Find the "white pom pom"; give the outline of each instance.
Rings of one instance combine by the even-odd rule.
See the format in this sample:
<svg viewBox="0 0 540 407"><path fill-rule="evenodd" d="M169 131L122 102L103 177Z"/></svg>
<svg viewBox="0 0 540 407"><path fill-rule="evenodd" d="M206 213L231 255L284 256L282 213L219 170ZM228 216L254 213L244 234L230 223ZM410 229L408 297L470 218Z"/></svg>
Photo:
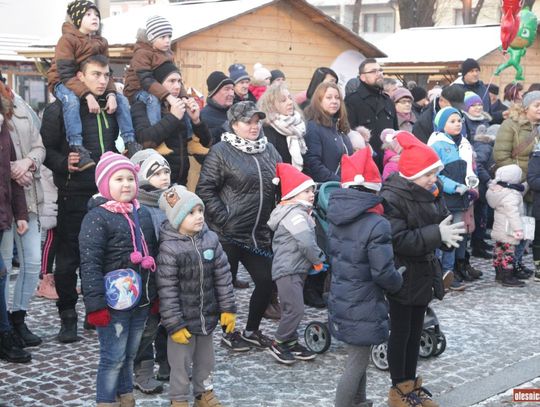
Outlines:
<svg viewBox="0 0 540 407"><path fill-rule="evenodd" d="M260 63L258 62L254 64L254 70L257 70L263 67L264 66Z"/></svg>
<svg viewBox="0 0 540 407"><path fill-rule="evenodd" d="M354 179L354 183L359 185L364 183L365 179L361 174L357 174L359 175L355 175Z"/></svg>
<svg viewBox="0 0 540 407"><path fill-rule="evenodd" d="M397 133L390 133L385 136L385 141L388 143L392 143L394 141L396 134Z"/></svg>
<svg viewBox="0 0 540 407"><path fill-rule="evenodd" d="M272 183L275 185L279 185L280 181L281 180L277 177L276 177L272 179Z"/></svg>

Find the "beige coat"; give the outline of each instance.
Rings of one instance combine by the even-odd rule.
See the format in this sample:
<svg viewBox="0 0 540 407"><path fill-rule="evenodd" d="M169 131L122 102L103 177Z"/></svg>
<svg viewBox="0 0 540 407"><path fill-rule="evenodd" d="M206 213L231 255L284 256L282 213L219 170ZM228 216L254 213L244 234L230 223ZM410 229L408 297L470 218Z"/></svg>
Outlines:
<svg viewBox="0 0 540 407"><path fill-rule="evenodd" d="M16 152L17 160L24 158L30 158L34 162L36 169L33 175L33 182L31 186L24 188L28 211L40 215L44 199L44 195L41 180L40 168L45 158L45 151L39 130L40 126L39 120L35 114L31 109L20 97L16 97L14 103L14 113L10 123L10 135Z"/></svg>
<svg viewBox="0 0 540 407"><path fill-rule="evenodd" d="M486 193L486 198L488 203L494 210L494 221L491 235L494 240L505 243L516 245L520 242L507 232L507 228L512 231L523 230L521 215L524 213L523 208L523 198L521 193L513 189L505 188L496 184L491 184Z"/></svg>

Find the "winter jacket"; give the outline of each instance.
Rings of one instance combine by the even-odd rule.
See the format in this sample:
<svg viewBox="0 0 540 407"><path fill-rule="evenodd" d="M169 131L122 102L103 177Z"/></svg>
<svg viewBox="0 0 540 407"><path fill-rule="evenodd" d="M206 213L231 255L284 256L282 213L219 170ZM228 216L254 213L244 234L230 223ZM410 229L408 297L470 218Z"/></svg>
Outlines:
<svg viewBox="0 0 540 407"><path fill-rule="evenodd" d="M143 90L153 95L161 101L162 101L170 94L163 85L155 79L153 71L165 62L169 62L174 63L174 56L171 50L165 52L155 49L149 41L138 40L134 47L133 54L126 72L125 79L124 95L129 99L132 104L136 101L132 100L137 92Z"/></svg>
<svg viewBox="0 0 540 407"><path fill-rule="evenodd" d="M507 110L508 108L505 104L498 99L497 99L495 103L491 104L490 111L493 118L491 122L491 124L501 124L504 119L503 116L503 112Z"/></svg>
<svg viewBox="0 0 540 407"><path fill-rule="evenodd" d="M386 128L398 129L397 115L394 102L381 89L370 86L361 81L356 91L347 96L345 100L350 126L353 130L358 126L363 126L371 130L372 137L370 143L377 155L374 158L381 170L383 155L381 149L380 133Z"/></svg>
<svg viewBox="0 0 540 407"><path fill-rule="evenodd" d="M360 346L379 344L387 340L389 335L388 308L383 291L396 292L401 288L402 278L394 266L390 224L385 218L368 210L382 202L381 198L376 195L351 189L338 189L331 193L329 201L327 218L329 222L328 234L329 252L332 268L331 286L328 299L329 327L333 336L349 344Z"/></svg>
<svg viewBox="0 0 540 407"><path fill-rule="evenodd" d="M487 202L485 196L487 189L487 184L491 179L495 164L493 157L493 145L494 139L488 135L484 134L476 134L474 138L473 148L476 155L476 171L480 182L479 185L479 198L483 203Z"/></svg>
<svg viewBox="0 0 540 407"><path fill-rule="evenodd" d="M453 212L462 211L466 210L470 206L470 201L467 194L460 195L455 189L460 185L465 185L465 180L467 176L475 174L472 171L472 158L473 153L471 145L466 138L462 137L458 147L451 136L444 133L433 133L428 141L428 145L434 149L444 166L444 168L439 174L439 178L443 185L443 192L448 209Z"/></svg>
<svg viewBox="0 0 540 407"><path fill-rule="evenodd" d="M13 115L10 121L10 135L16 154L16 159L19 160L25 158L31 159L34 167L32 184L24 189L27 207L28 212L40 215L43 209L44 197L40 168L45 158L45 151L39 131L40 123L36 122L30 111L32 108L19 98L15 100Z"/></svg>
<svg viewBox="0 0 540 407"><path fill-rule="evenodd" d="M81 195L92 196L97 190L95 179L95 167L84 171L69 173L67 162L70 149L66 139L61 102L57 100L45 108L42 119L41 132L43 144L46 150L45 164L53 173L54 182L60 195ZM81 103L80 114L81 114L83 143L85 148L89 150L93 160L97 163L103 153L110 151L117 152L115 142L119 133L116 117L103 111L96 115L89 112L86 103ZM105 100L99 99L100 105L104 106Z"/></svg>
<svg viewBox="0 0 540 407"><path fill-rule="evenodd" d="M311 208L305 204L297 201L282 201L271 213L268 225L274 234L272 242L272 249L274 254L272 266L272 279L275 280L282 277L295 274L306 274L313 265L317 265L325 261L325 255L317 244L315 232L315 221L310 217Z"/></svg>
<svg viewBox="0 0 540 407"><path fill-rule="evenodd" d="M417 119L413 126L412 133L421 141L426 144L427 144L430 137L434 130L433 123L435 117L440 108L438 101L439 98L437 97L423 110Z"/></svg>
<svg viewBox="0 0 540 407"><path fill-rule="evenodd" d="M218 104L211 98L209 98L206 105L201 111L200 115L202 120L206 123L210 132L212 140L212 145L221 142L221 136L226 130L225 124L228 123L227 114L229 107L225 107Z"/></svg>
<svg viewBox="0 0 540 407"><path fill-rule="evenodd" d="M381 192L381 196L384 200L385 216L390 221L392 237L395 267L405 266L407 269L403 276L404 280L402 288L396 293L387 294L389 298L406 305L425 306L431 301L434 292L444 291L442 284L442 273L440 261L435 255L435 250L439 248L443 249L439 225L450 213L446 207L444 199L440 193L436 196L429 191L409 181L397 174L392 174L384 183ZM442 189L441 183L437 182L438 191Z"/></svg>
<svg viewBox="0 0 540 407"><path fill-rule="evenodd" d="M44 199L43 208L39 217L42 230L50 230L57 226L57 218L58 206L57 202L58 196L58 192L53 180L53 175L50 169L42 165L40 169L41 181L43 187Z"/></svg>
<svg viewBox="0 0 540 407"><path fill-rule="evenodd" d="M221 142L212 147L203 164L195 193L205 202L205 213L208 226L219 235L220 239L228 240L232 239L253 248L271 248L271 234L267 222L274 206L275 196L275 185L271 182L275 175L276 164L282 160L275 148L269 142L262 153L250 154L240 151L227 142Z"/></svg>
<svg viewBox="0 0 540 407"><path fill-rule="evenodd" d="M186 327L191 334L200 335L210 335L218 323L221 312L236 313L236 308L232 284L232 279L226 254L223 250L216 234L205 225L202 231L193 237L180 234L171 225L169 221L165 221L161 227L158 261L157 281L160 303L161 322L170 335Z"/></svg>
<svg viewBox="0 0 540 407"><path fill-rule="evenodd" d="M292 159L290 154L288 145L287 141L287 137L279 133L273 126L267 124L263 126L263 131L268 140L276 149L280 155L284 163L292 164Z"/></svg>
<svg viewBox="0 0 540 407"><path fill-rule="evenodd" d="M100 206L107 200L100 196L94 196L89 202L88 207L89 211L84 217L79 234L80 268L81 280L84 302L87 314L107 307L105 292L104 276L109 272L118 269L131 268L140 274L142 282L141 298L137 307L149 305L157 296L154 273L149 270L133 264L130 260L130 255L134 250L131 232L128 222L122 214L111 212ZM149 254L155 258L157 253L157 243L151 218L149 213L143 205L137 210L141 229L148 247ZM133 214L128 215L133 221Z"/></svg>
<svg viewBox="0 0 540 407"><path fill-rule="evenodd" d="M520 243L520 240L513 238L512 232L518 230L523 230L523 225L520 217L524 214L522 194L518 191L513 189L503 187L494 183L488 189L486 193L486 198L488 203L494 210L494 220L492 228L491 237L496 241L516 245Z"/></svg>
<svg viewBox="0 0 540 407"><path fill-rule="evenodd" d="M28 216L24 190L21 186L11 179L10 161L16 160L16 154L10 136L7 123L2 117L0 127L0 231L6 230L12 227L13 220L28 220Z"/></svg>
<svg viewBox="0 0 540 407"><path fill-rule="evenodd" d="M354 152L349 137L338 130L336 124L332 127L326 127L311 120L307 122L305 140L307 147L307 151L304 156L304 172L310 176L315 182L340 181L340 168L341 158L343 154L352 155Z"/></svg>
<svg viewBox="0 0 540 407"><path fill-rule="evenodd" d="M535 219L540 220L540 151L533 151L529 160L527 176L527 182L533 197L532 214L535 218Z"/></svg>
<svg viewBox="0 0 540 407"><path fill-rule="evenodd" d="M467 134L467 138L471 143L474 139L475 134L476 136L478 126L483 125L489 127L492 117L488 113L484 112L478 117L472 116L468 113L463 111L462 113L465 121L465 126Z"/></svg>
<svg viewBox="0 0 540 407"><path fill-rule="evenodd" d="M55 55L47 75L49 91L54 95L54 89L57 83L61 82L68 88L75 93L77 97L82 98L89 94L90 90L78 79L76 75L80 68L81 63L93 55L103 55L108 57L108 44L106 39L98 34L84 34L80 31L71 23L65 22L62 26L62 34L55 48ZM111 74L107 87L106 94L117 92Z"/></svg>
<svg viewBox="0 0 540 407"><path fill-rule="evenodd" d="M257 100L253 93L249 90L246 96L242 98L243 97L241 97L235 93L234 96L233 104L244 101L250 101L254 103L257 103Z"/></svg>
<svg viewBox="0 0 540 407"><path fill-rule="evenodd" d="M391 149L384 150L383 165L384 166L382 174L382 181L386 180L392 173L399 172L398 165L398 161L395 159L399 160L399 156L396 152Z"/></svg>
<svg viewBox="0 0 540 407"><path fill-rule="evenodd" d="M165 156L171 167L171 183L177 183L181 185L186 185L190 166L189 162L187 145L188 141L188 133L185 118L179 119L171 113L167 112L163 107L162 111L161 120L152 126L147 115L146 105L141 100L133 104L131 108L131 113L137 140L146 148L156 148L163 143L173 152ZM203 145L209 145L210 141L210 134L205 123L201 120L199 124L192 124L193 130L199 137Z"/></svg>

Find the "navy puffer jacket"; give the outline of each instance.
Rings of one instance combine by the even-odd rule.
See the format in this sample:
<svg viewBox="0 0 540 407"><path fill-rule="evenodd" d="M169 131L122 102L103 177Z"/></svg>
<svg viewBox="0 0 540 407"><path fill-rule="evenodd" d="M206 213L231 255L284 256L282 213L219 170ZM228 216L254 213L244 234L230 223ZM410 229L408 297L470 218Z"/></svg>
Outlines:
<svg viewBox="0 0 540 407"><path fill-rule="evenodd" d="M134 251L131 232L128 222L122 214L113 213L99 206L107 201L104 197L99 196L89 200L89 211L84 217L79 235L79 243L81 264L80 265L82 289L86 312L89 313L106 308L105 288L104 277L108 272L119 269L130 268L136 271L141 275L142 285L141 299L137 306L141 307L149 305L157 296L154 273L130 262L130 255ZM157 253L157 244L150 212L142 205L138 211L139 222L147 244L150 255L155 257ZM128 215L133 221L133 214Z"/></svg>
<svg viewBox="0 0 540 407"><path fill-rule="evenodd" d="M389 335L388 308L383 291L395 292L400 289L403 277L395 270L393 259L392 241L390 224L385 218L368 210L381 203L382 199L376 195L351 189L339 189L331 193L328 209L328 221L329 255L332 267L332 276L328 304L331 334L338 339L352 345L365 346L382 343L387 340Z"/></svg>

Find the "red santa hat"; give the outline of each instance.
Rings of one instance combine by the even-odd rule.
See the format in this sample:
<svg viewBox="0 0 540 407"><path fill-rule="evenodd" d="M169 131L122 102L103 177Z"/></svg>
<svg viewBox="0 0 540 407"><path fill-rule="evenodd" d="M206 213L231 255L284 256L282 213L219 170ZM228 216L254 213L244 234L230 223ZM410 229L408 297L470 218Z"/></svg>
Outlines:
<svg viewBox="0 0 540 407"><path fill-rule="evenodd" d="M341 183L343 188L347 188L354 185L359 185L375 191L380 191L382 179L379 171L374 161L373 161L371 149L367 148L359 150L350 156L346 155L343 155L341 161Z"/></svg>
<svg viewBox="0 0 540 407"><path fill-rule="evenodd" d="M316 185L312 178L304 174L290 164L284 163L278 163L276 167L276 178L272 179L275 185L281 184L281 192L282 200L290 199L310 187Z"/></svg>
<svg viewBox="0 0 540 407"><path fill-rule="evenodd" d="M420 141L412 134L406 131L398 131L395 135L398 142L403 149L401 153L398 165L399 174L406 179L413 180L435 169L441 170L444 166L436 152L430 147Z"/></svg>

